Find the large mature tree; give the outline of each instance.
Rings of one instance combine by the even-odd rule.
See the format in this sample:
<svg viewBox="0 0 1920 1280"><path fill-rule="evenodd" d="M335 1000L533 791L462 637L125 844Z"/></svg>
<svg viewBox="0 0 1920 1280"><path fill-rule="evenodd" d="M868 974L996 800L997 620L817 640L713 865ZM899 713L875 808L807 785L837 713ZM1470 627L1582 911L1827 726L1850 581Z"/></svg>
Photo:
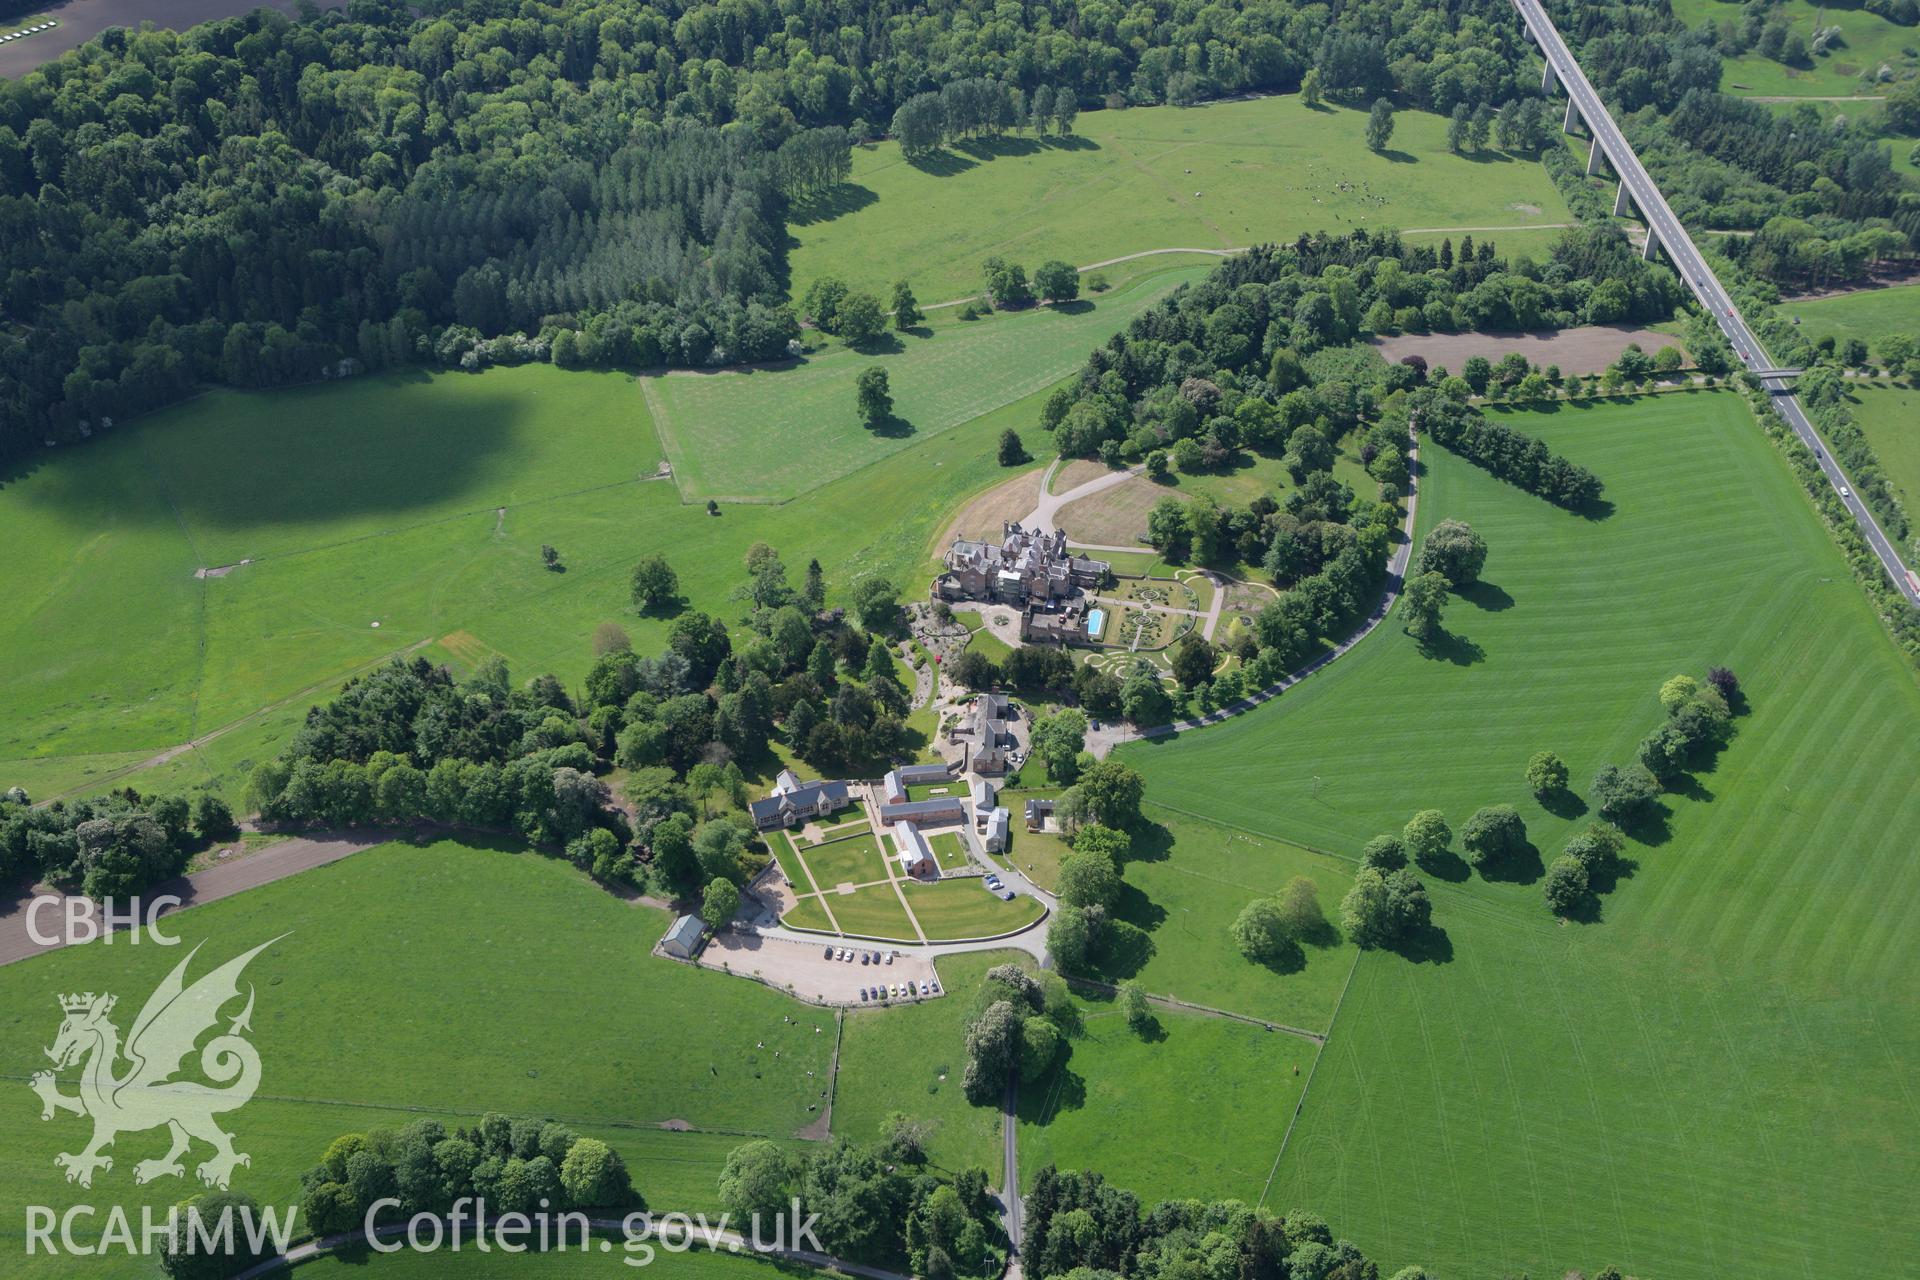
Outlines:
<svg viewBox="0 0 1920 1280"><path fill-rule="evenodd" d="M1258 963L1268 963L1281 957L1292 943L1280 910L1272 898L1263 897L1254 900L1242 908L1229 927L1229 935L1243 956Z"/></svg>
<svg viewBox="0 0 1920 1280"><path fill-rule="evenodd" d="M664 555L656 553L644 558L635 565L631 577L631 596L634 606L643 612L664 608L677 601L679 585L677 576Z"/></svg>
<svg viewBox="0 0 1920 1280"><path fill-rule="evenodd" d="M849 593L852 609L861 626L870 633L890 633L898 626L900 612L898 590L890 580L882 576L869 574L858 579L852 584Z"/></svg>
<svg viewBox="0 0 1920 1280"><path fill-rule="evenodd" d="M1568 786L1570 775L1568 767L1562 758L1552 751L1541 751L1531 756L1526 769L1526 781L1536 797L1548 797L1564 791Z"/></svg>
<svg viewBox="0 0 1920 1280"><path fill-rule="evenodd" d="M1080 286L1078 270L1064 261L1054 259L1044 263L1034 272L1033 287L1041 297L1055 304L1074 300L1078 297Z"/></svg>
<svg viewBox="0 0 1920 1280"><path fill-rule="evenodd" d="M1049 774L1055 781L1071 785L1077 780L1076 757L1085 749L1086 715L1077 709L1067 708L1035 721L1030 734L1030 745L1033 755L1045 764Z"/></svg>
<svg viewBox="0 0 1920 1280"><path fill-rule="evenodd" d="M916 297L908 281L903 279L896 282L893 287L891 301L894 327L902 332L910 330L924 318L924 314L919 308Z"/></svg>
<svg viewBox="0 0 1920 1280"><path fill-rule="evenodd" d="M869 365L861 370L856 379L857 406L864 423L870 429L885 425L891 419L893 407L887 370L881 365Z"/></svg>
<svg viewBox="0 0 1920 1280"><path fill-rule="evenodd" d="M1183 688L1192 689L1210 680L1218 660L1217 649L1196 632L1190 634L1176 647L1171 661L1174 675Z"/></svg>
<svg viewBox="0 0 1920 1280"><path fill-rule="evenodd" d="M1450 587L1447 577L1440 572L1428 571L1413 576L1405 583L1401 596L1401 603L1408 633L1424 644L1440 634L1444 607Z"/></svg>
<svg viewBox="0 0 1920 1280"><path fill-rule="evenodd" d="M1487 546L1484 539L1465 522L1453 519L1446 519L1437 524L1423 543L1415 568L1418 573L1438 572L1444 575L1453 588L1458 590L1477 582L1486 560Z"/></svg>
<svg viewBox="0 0 1920 1280"><path fill-rule="evenodd" d="M722 1205L742 1221L750 1222L756 1214L770 1224L776 1215L791 1212L791 1200L799 1185L800 1171L797 1159L776 1143L762 1139L748 1142L734 1149L727 1157L719 1178L719 1192Z"/></svg>
<svg viewBox="0 0 1920 1280"><path fill-rule="evenodd" d="M712 928L719 929L732 919L739 909L741 899L739 888L729 879L717 877L710 881L704 893L700 917Z"/></svg>
<svg viewBox="0 0 1920 1280"><path fill-rule="evenodd" d="M1141 821L1141 804L1144 787L1142 776L1129 765L1113 759L1099 760L1086 769L1077 785L1077 789L1084 800L1086 811L1091 820L1105 826L1122 830L1133 830Z"/></svg>
<svg viewBox="0 0 1920 1280"><path fill-rule="evenodd" d="M1416 812L1403 830L1403 839L1406 852L1416 863L1425 864L1438 857L1446 851L1451 843L1453 834L1441 810L1430 809Z"/></svg>
<svg viewBox="0 0 1920 1280"><path fill-rule="evenodd" d="M1462 827L1460 836L1468 861L1483 872L1521 855L1529 847L1524 821L1512 805L1505 804L1484 806L1476 811Z"/></svg>
<svg viewBox="0 0 1920 1280"><path fill-rule="evenodd" d="M1367 147L1376 152L1384 151L1394 131L1394 111L1392 102L1383 97L1375 100L1370 112L1365 132Z"/></svg>
<svg viewBox="0 0 1920 1280"><path fill-rule="evenodd" d="M1568 915L1578 909L1590 896L1589 873L1580 861L1570 856L1562 855L1548 867L1543 884L1543 893L1549 909L1557 915Z"/></svg>
<svg viewBox="0 0 1920 1280"><path fill-rule="evenodd" d="M1610 822L1630 827L1650 815L1660 792L1658 780L1641 764L1625 766L1606 765L1597 773L1590 788L1590 794L1600 816Z"/></svg>

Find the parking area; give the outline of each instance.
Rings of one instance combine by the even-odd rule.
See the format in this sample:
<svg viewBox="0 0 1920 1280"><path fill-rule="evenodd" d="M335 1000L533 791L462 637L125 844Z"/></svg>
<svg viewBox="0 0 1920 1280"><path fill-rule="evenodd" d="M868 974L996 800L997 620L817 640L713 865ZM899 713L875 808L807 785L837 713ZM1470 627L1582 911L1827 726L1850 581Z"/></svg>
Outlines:
<svg viewBox="0 0 1920 1280"><path fill-rule="evenodd" d="M809 1000L838 1005L858 1006L905 1002L942 994L931 958L896 952L891 965L883 962L890 949L871 944L864 947L834 944L835 955L845 951L855 956L852 960L827 959L828 943L803 943L732 929L713 938L699 956L698 963L709 968L758 977L769 984ZM859 953L882 955L882 964L860 964ZM914 995L895 998L890 989L910 985ZM921 983L927 983L928 996L919 996ZM876 998L872 993L885 988L889 993ZM862 1000L863 988L870 994Z"/></svg>

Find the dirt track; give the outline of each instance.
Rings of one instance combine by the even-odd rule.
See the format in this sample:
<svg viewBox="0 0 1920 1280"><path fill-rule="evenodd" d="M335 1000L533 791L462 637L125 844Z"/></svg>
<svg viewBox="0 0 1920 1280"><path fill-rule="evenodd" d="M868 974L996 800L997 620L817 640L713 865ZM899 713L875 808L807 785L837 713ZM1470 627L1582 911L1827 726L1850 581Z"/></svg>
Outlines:
<svg viewBox="0 0 1920 1280"><path fill-rule="evenodd" d="M1391 362L1415 354L1456 374L1466 359L1478 354L1494 362L1514 350L1541 367L1557 364L1564 374L1598 373L1614 362L1630 343L1637 342L1649 355L1665 346L1679 346L1678 338L1643 327L1619 325L1590 325L1557 330L1506 332L1473 331L1455 334L1404 335L1372 341L1374 346Z"/></svg>
<svg viewBox="0 0 1920 1280"><path fill-rule="evenodd" d="M376 830L294 837L226 865L215 866L156 886L147 895L149 899L170 895L181 900L181 906L163 914L217 900L343 859L366 848L397 838L399 833ZM9 894L0 918L0 965L10 964L58 947L39 944L28 933L27 911L37 896L62 897L51 889L18 887ZM55 908L43 908L36 923L43 936L60 932L61 911ZM125 904L116 904L116 914L126 910Z"/></svg>

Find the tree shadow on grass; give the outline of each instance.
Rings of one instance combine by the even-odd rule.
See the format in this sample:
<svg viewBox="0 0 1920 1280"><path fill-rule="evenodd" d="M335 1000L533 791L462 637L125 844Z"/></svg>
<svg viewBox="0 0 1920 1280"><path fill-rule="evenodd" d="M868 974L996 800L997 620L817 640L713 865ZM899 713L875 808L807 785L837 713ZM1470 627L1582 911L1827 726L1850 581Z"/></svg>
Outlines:
<svg viewBox="0 0 1920 1280"><path fill-rule="evenodd" d="M1174 844L1174 837L1167 827L1158 823L1148 823L1138 828L1132 833L1126 863L1141 862L1163 862L1169 857Z"/></svg>
<svg viewBox="0 0 1920 1280"><path fill-rule="evenodd" d="M1629 822L1623 822L1619 824L1624 832L1634 840L1649 847L1660 847L1671 839L1671 808L1664 803L1656 801L1648 807L1647 811Z"/></svg>
<svg viewBox="0 0 1920 1280"><path fill-rule="evenodd" d="M1437 854L1419 859L1416 864L1421 871L1438 880L1450 883L1462 883L1470 878L1471 869L1465 860L1451 850L1443 850Z"/></svg>
<svg viewBox="0 0 1920 1280"><path fill-rule="evenodd" d="M1604 498L1599 498L1573 509L1574 513L1584 519L1594 522L1604 521L1612 516L1617 508L1612 502Z"/></svg>
<svg viewBox="0 0 1920 1280"><path fill-rule="evenodd" d="M1544 867L1539 849L1529 841L1521 849L1496 858L1489 858L1478 867L1480 874L1485 881L1530 884L1537 882L1544 874Z"/></svg>
<svg viewBox="0 0 1920 1280"><path fill-rule="evenodd" d="M1587 892L1563 913L1564 918L1573 923L1586 925L1602 923L1603 915L1601 899L1596 892Z"/></svg>
<svg viewBox="0 0 1920 1280"><path fill-rule="evenodd" d="M1069 1042L1065 1047L1062 1058L1046 1076L1036 1084L1018 1089L1016 1104L1016 1116L1021 1122L1044 1127L1061 1113L1081 1110L1086 1105L1087 1091L1085 1078L1071 1067L1073 1048Z"/></svg>
<svg viewBox="0 0 1920 1280"><path fill-rule="evenodd" d="M1137 976L1156 953L1157 949L1148 931L1123 918L1109 920L1102 940L1092 958L1092 968L1103 980L1114 981ZM1154 907L1163 920L1165 912Z"/></svg>
<svg viewBox="0 0 1920 1280"><path fill-rule="evenodd" d="M896 414L889 413L884 419L868 426L869 432L876 436L886 438L903 438L915 434L915 429L911 423Z"/></svg>
<svg viewBox="0 0 1920 1280"><path fill-rule="evenodd" d="M1513 607L1515 602L1512 596L1499 586L1482 580L1456 590L1456 595L1486 612L1501 612Z"/></svg>
<svg viewBox="0 0 1920 1280"><path fill-rule="evenodd" d="M1445 930L1436 925L1428 924L1418 931L1401 940L1390 948L1392 952L1414 964L1426 963L1441 964L1450 963L1454 957L1454 950L1450 938Z"/></svg>
<svg viewBox="0 0 1920 1280"><path fill-rule="evenodd" d="M888 330L867 341L848 345L855 351L862 355L871 356L898 354L905 350L905 344L896 332Z"/></svg>
<svg viewBox="0 0 1920 1280"><path fill-rule="evenodd" d="M1165 923L1168 914L1165 908L1154 902L1138 887L1123 881L1120 893L1112 913L1115 921L1131 924L1146 932L1155 930Z"/></svg>
<svg viewBox="0 0 1920 1280"><path fill-rule="evenodd" d="M1288 975L1302 971L1306 965L1306 954L1301 944L1290 938L1284 940L1274 953L1257 961L1261 967L1276 975Z"/></svg>
<svg viewBox="0 0 1920 1280"><path fill-rule="evenodd" d="M1391 163L1400 164L1418 164L1418 158L1410 153L1390 148L1380 150L1377 154Z"/></svg>
<svg viewBox="0 0 1920 1280"><path fill-rule="evenodd" d="M1485 660L1485 650L1472 640L1439 627L1433 635L1416 641L1423 655L1428 657L1446 661L1458 666L1470 666Z"/></svg>
<svg viewBox="0 0 1920 1280"><path fill-rule="evenodd" d="M979 161L964 153L949 149L940 149L907 158L907 164L919 171L932 177L951 177L976 167Z"/></svg>
<svg viewBox="0 0 1920 1280"><path fill-rule="evenodd" d="M1587 813L1589 807L1585 801L1569 790L1563 788L1554 790L1536 798L1546 812L1556 817L1569 820L1579 818Z"/></svg>
<svg viewBox="0 0 1920 1280"><path fill-rule="evenodd" d="M805 226L830 221L865 208L877 202L879 198L876 193L864 185L848 182L792 202L788 205L787 222L789 226Z"/></svg>

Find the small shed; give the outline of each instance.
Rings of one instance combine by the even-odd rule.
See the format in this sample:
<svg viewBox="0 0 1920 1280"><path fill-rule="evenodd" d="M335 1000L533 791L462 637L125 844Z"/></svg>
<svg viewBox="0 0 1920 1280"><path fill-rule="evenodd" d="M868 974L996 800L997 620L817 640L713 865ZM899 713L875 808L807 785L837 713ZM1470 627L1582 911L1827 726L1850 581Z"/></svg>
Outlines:
<svg viewBox="0 0 1920 1280"><path fill-rule="evenodd" d="M698 917L691 914L683 914L674 921L661 943L662 951L669 956L681 959L691 959L698 951L705 933L705 923Z"/></svg>

